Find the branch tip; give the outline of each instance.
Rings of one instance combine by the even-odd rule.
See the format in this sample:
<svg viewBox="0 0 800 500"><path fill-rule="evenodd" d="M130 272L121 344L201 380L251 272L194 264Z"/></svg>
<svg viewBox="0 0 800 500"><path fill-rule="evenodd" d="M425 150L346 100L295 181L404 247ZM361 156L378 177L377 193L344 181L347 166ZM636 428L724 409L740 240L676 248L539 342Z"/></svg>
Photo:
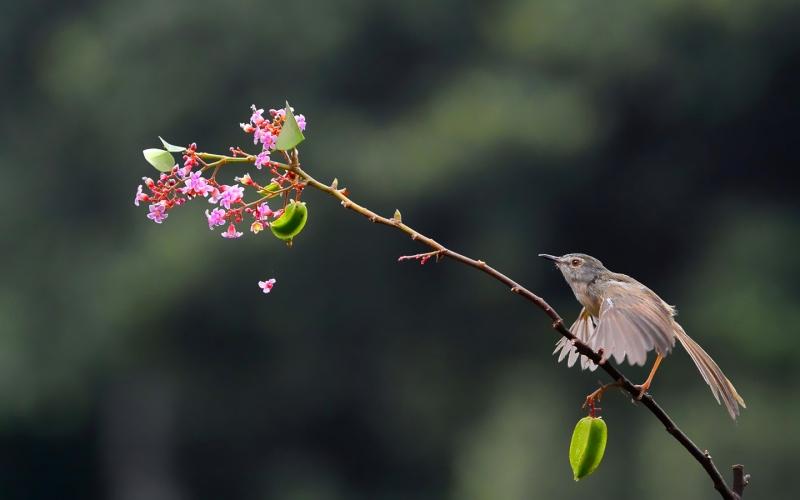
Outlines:
<svg viewBox="0 0 800 500"><path fill-rule="evenodd" d="M741 500L745 486L749 484L750 475L744 475L744 466L740 464L732 466L733 472L733 492L735 500Z"/></svg>

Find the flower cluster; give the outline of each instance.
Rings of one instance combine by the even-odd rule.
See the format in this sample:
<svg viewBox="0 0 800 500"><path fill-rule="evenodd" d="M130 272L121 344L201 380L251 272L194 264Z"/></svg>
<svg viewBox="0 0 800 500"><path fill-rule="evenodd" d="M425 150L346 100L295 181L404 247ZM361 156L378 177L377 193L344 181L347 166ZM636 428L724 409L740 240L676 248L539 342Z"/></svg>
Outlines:
<svg viewBox="0 0 800 500"><path fill-rule="evenodd" d="M144 185L149 189L150 194L144 193L142 185L138 186L134 202L137 207L140 202L151 202L148 217L159 224L168 217L167 211L175 206L180 205L196 196L206 196L211 189L207 180L200 177L200 172L191 173L192 168L198 165L198 161L196 157L196 144L192 143L186 150L184 167L179 167L176 163L168 173L162 173L157 181L147 177L143 177ZM187 197L179 197L183 193ZM181 183L186 187L180 188Z"/></svg>
<svg viewBox="0 0 800 500"><path fill-rule="evenodd" d="M198 171L190 174L188 179L185 179L183 188L181 188L180 192L186 195L190 199L196 196L202 196L207 197L209 193L213 193L215 189L206 178L202 177L202 172Z"/></svg>
<svg viewBox="0 0 800 500"><path fill-rule="evenodd" d="M279 135L286 122L286 110L269 109L270 120L263 117L264 111L253 106L249 123L239 124L245 132L253 134L254 144L261 144L261 151L256 155L251 155L238 148L230 148L233 156L224 157L197 152L197 145L193 143L183 150L183 166L176 164L156 180L144 177L144 185L138 186L134 202L137 207L141 202L150 203L147 217L160 225L167 217L170 210L195 198L204 198L215 207L205 211L209 228L213 230L220 226L228 226L221 234L225 239L237 239L245 234L236 228L248 215L252 217L250 231L257 234L270 226L270 218L277 219L284 213L283 208L273 211L267 203L268 199L279 197L285 207L290 191L296 191L298 199L305 185L286 166L270 160L270 153L274 154ZM265 166L274 176L267 187L262 187L248 174L236 178L236 184L228 185L217 183L216 176L220 167L231 162L251 162L260 170ZM245 189L249 187L257 191L261 198L249 203L244 202ZM274 279L258 282L264 293L268 293L275 283ZM304 115L293 115L300 131L307 127ZM176 152L182 148L164 143L166 150L161 153L169 161L169 151ZM164 169L164 163L150 162L159 169ZM212 170L209 178L202 175L208 170ZM288 160L289 155L281 151Z"/></svg>
<svg viewBox="0 0 800 500"><path fill-rule="evenodd" d="M259 169L270 162L270 153L274 151L277 140L283 125L286 119L286 111L282 109L280 110L270 109L269 113L273 120L266 120L263 115L265 109L257 109L255 105L251 105L252 113L249 123L240 123L240 126L245 132L253 134L253 144L262 144L262 152L257 155L255 162L255 166ZM300 130L304 131L306 127L306 118L301 114L294 117Z"/></svg>

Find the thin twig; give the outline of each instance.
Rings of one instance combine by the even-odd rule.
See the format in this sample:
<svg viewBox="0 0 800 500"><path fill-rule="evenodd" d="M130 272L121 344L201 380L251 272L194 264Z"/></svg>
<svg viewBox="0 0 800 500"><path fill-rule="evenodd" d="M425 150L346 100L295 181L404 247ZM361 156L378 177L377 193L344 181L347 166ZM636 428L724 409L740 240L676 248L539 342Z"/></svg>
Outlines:
<svg viewBox="0 0 800 500"><path fill-rule="evenodd" d="M424 264L432 257L436 256L436 262L438 262L442 256L442 252L438 250L436 251L418 254L405 256L401 256L397 261L412 260L421 260L420 264Z"/></svg>

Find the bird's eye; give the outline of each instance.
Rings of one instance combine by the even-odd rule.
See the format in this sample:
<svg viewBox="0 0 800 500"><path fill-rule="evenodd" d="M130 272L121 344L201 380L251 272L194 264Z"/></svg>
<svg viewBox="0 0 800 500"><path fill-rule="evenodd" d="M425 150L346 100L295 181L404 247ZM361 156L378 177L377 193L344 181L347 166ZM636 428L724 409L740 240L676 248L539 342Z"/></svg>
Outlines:
<svg viewBox="0 0 800 500"><path fill-rule="evenodd" d="M574 259L571 261L571 265L576 268L580 266L581 262L581 260L579 259Z"/></svg>

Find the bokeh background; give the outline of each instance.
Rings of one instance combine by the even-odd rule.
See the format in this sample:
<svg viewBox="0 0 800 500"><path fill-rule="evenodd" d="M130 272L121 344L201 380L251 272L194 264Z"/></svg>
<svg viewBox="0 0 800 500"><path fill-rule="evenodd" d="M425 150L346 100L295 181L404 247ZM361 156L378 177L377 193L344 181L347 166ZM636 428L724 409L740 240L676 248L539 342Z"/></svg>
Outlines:
<svg viewBox="0 0 800 500"><path fill-rule="evenodd" d="M731 422L681 348L662 365L651 393L702 449L708 449L728 479L730 464L743 463L754 478L746 493L754 498L790 498L796 494L800 399L800 204L800 2L774 0L667 0L345 1L7 0L0 3L0 165L4 187L0 204L0 497L6 499L139 499L457 500L718 498L703 470L645 409L612 392L601 402L611 437L604 462L593 477L574 483L566 453L583 399L606 375L567 369L550 354L558 337L544 314L485 275L454 263L397 263L398 256L426 250L402 234L370 223L319 192L306 192L311 219L291 251L267 232L230 241L207 229L203 201L193 201L156 226L132 202L141 177L155 174L140 152L165 140L211 152L253 146L237 125L250 117L249 106L280 107L287 98L309 121L300 156L307 171L326 183L337 177L357 202L389 216L399 207L405 222L457 251L488 262L546 298L570 322L580 309L559 273L535 254L581 251L599 257L610 269L632 275L678 306L683 327L715 358L749 404L738 423ZM276 277L274 293L262 295L256 281ZM643 380L648 369L624 366L629 378ZM228 167L220 174L229 181L246 171Z"/></svg>

